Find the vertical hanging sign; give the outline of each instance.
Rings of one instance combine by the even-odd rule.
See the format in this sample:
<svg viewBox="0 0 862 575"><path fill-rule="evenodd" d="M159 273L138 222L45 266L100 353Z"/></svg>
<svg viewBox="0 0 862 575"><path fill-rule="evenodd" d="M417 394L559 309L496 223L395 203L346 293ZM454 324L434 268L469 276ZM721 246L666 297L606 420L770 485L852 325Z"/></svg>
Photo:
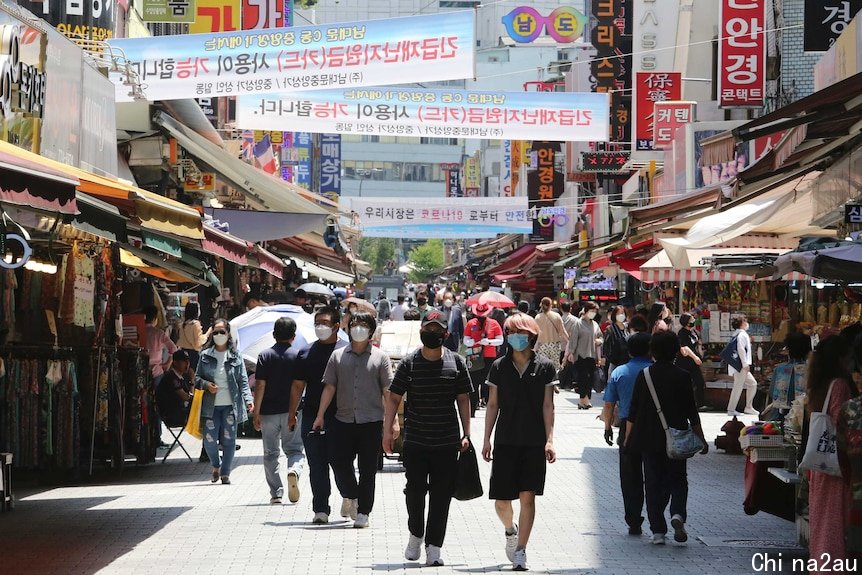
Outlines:
<svg viewBox="0 0 862 575"><path fill-rule="evenodd" d="M721 0L720 13L718 88L719 102L720 107L731 108L761 108L764 104L766 73L766 36L765 32L766 0Z"/></svg>
<svg viewBox="0 0 862 575"><path fill-rule="evenodd" d="M655 119L654 106L656 102L680 100L682 92L681 85L681 74L677 72L637 72L635 85L636 113L635 119L636 151L654 150L654 137Z"/></svg>
<svg viewBox="0 0 862 575"><path fill-rule="evenodd" d="M341 171L341 134L323 134L320 138L320 158L319 167L320 171L319 182L319 186L320 194L327 198L337 202L341 192L341 183L340 179Z"/></svg>

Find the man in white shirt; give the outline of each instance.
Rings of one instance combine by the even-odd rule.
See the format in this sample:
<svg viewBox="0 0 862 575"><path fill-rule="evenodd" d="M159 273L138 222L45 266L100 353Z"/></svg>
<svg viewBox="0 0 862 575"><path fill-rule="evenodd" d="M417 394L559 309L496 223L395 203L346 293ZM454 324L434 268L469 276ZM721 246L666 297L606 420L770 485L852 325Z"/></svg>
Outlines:
<svg viewBox="0 0 862 575"><path fill-rule="evenodd" d="M405 296L399 295L397 298L397 303L391 310L390 315L390 319L394 321L404 321L404 314L409 308L408 304L405 301Z"/></svg>

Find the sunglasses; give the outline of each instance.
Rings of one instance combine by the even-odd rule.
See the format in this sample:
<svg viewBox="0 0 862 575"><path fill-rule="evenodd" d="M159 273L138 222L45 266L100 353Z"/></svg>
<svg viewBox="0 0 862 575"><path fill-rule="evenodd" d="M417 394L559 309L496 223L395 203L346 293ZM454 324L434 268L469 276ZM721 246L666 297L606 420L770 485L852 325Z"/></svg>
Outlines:
<svg viewBox="0 0 862 575"><path fill-rule="evenodd" d="M528 43L533 41L541 35L543 29L556 41L562 43L570 43L582 35L587 19L583 14L569 7L561 7L556 9L547 16L541 16L537 10L527 6L521 6L513 10L501 19L509 36L518 43Z"/></svg>
<svg viewBox="0 0 862 575"><path fill-rule="evenodd" d="M223 335L227 334L227 332L223 330L216 330L211 333L214 335Z"/></svg>

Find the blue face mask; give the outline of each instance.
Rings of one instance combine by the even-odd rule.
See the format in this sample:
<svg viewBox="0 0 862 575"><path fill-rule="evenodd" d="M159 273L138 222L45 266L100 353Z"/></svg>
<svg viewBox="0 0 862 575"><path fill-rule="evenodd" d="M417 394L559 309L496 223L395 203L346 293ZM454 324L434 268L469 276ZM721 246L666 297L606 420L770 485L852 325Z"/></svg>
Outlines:
<svg viewBox="0 0 862 575"><path fill-rule="evenodd" d="M516 351L524 351L529 345L529 336L522 334L514 333L516 334L509 334L507 337L507 341L512 348Z"/></svg>

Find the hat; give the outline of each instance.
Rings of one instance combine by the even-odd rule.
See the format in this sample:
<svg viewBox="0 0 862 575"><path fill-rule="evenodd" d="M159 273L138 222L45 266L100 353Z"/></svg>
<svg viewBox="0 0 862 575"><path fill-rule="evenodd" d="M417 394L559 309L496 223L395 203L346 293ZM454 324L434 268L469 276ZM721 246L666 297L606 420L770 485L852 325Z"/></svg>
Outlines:
<svg viewBox="0 0 862 575"><path fill-rule="evenodd" d="M477 316L486 316L490 314L492 310L491 306L483 303L475 304L471 308L473 314Z"/></svg>
<svg viewBox="0 0 862 575"><path fill-rule="evenodd" d="M448 322L444 314L436 310L432 310L426 314L421 323L422 328L423 327L431 323L435 323L441 326L445 329L448 329Z"/></svg>
<svg viewBox="0 0 862 575"><path fill-rule="evenodd" d="M189 361L190 359L189 355L185 349L179 349L173 353L172 356L173 361Z"/></svg>

